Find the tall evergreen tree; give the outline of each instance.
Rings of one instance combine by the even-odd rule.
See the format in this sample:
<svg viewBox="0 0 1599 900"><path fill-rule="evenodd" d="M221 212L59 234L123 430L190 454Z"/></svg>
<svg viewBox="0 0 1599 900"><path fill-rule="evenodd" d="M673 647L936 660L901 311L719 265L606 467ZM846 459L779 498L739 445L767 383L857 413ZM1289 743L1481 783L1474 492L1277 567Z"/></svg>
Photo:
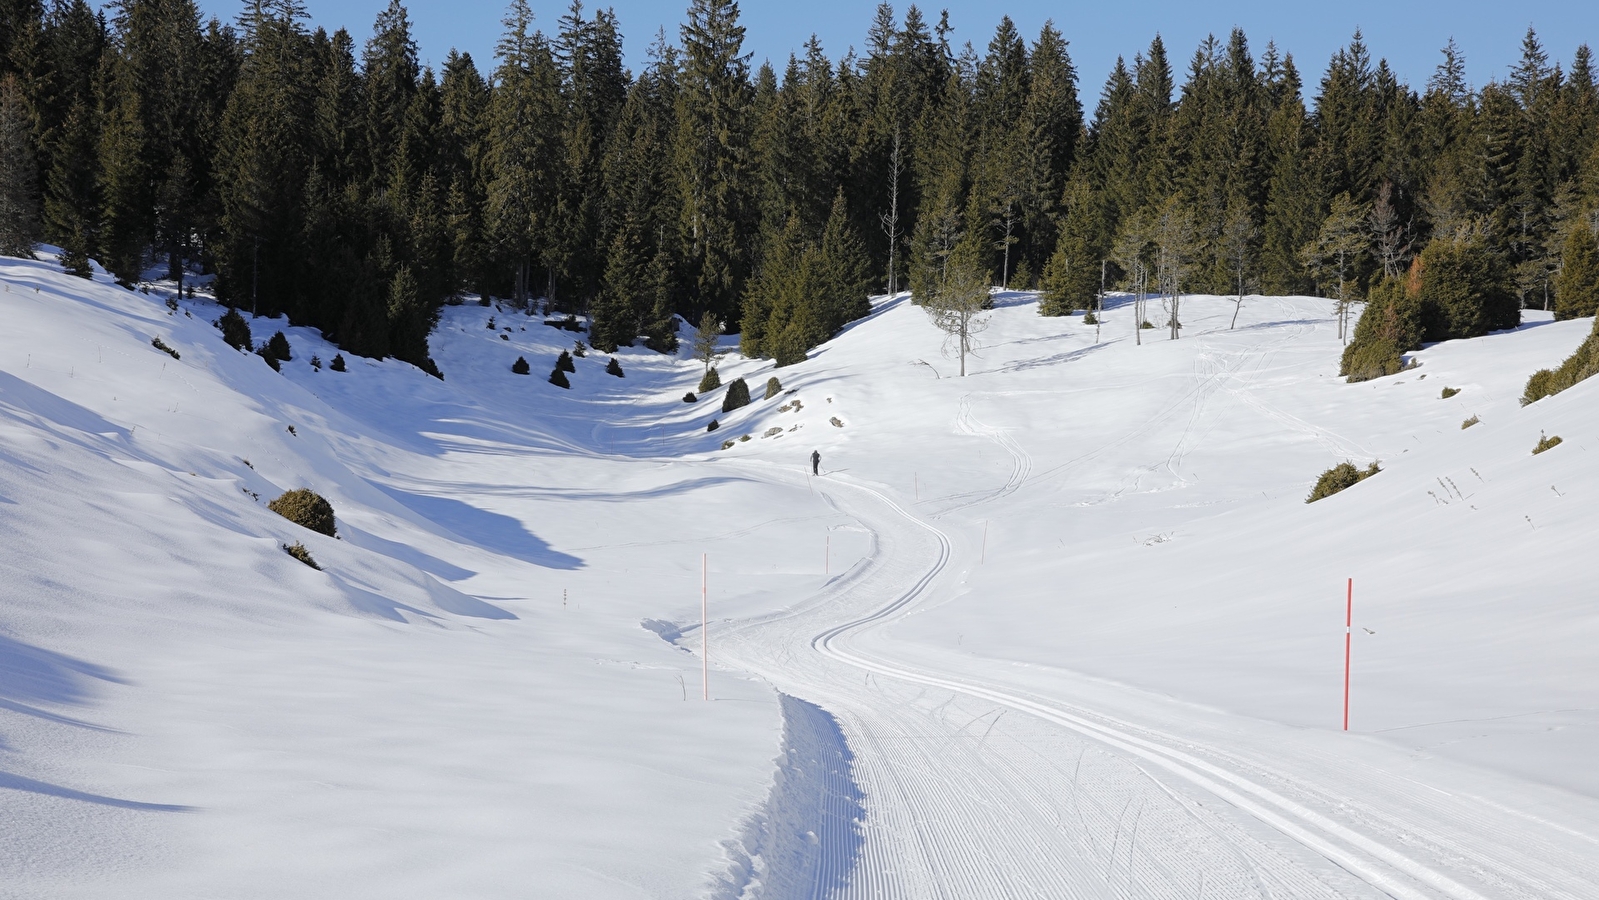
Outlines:
<svg viewBox="0 0 1599 900"><path fill-rule="evenodd" d="M749 178L750 96L748 57L742 48L745 29L738 24L739 10L736 0L693 0L681 30L682 50L677 87L675 165L682 201L682 237L686 243L684 260L693 289L689 304L694 311L706 310L731 319L751 262L744 237L752 224Z"/></svg>

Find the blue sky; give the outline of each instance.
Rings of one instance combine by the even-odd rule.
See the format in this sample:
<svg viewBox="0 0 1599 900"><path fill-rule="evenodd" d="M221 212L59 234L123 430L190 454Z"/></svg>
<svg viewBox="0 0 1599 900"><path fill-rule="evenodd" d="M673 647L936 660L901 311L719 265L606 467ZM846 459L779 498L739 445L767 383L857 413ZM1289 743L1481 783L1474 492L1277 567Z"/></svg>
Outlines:
<svg viewBox="0 0 1599 900"><path fill-rule="evenodd" d="M1068 38L1089 110L1118 54L1130 58L1160 31L1180 77L1190 55L1208 32L1224 36L1235 25L1243 27L1258 55L1269 38L1293 54L1311 90L1331 55L1361 26L1374 56L1386 57L1401 77L1419 89L1439 61L1439 50L1452 35L1464 52L1473 86L1503 76L1519 57L1521 39L1528 25L1535 26L1552 58L1566 64L1579 44L1599 45L1599 2L1588 0L1501 2L1376 2L1372 0L1308 3L1260 0L1203 3L1137 0L1092 4L1034 0L953 0L922 5L925 16L936 23L939 8L949 8L956 42L970 41L981 51L1002 15L1009 14L1025 34L1033 35L1051 18ZM740 6L755 64L768 57L779 67L814 31L834 59L851 46L862 47L876 2L821 0L794 2L747 0ZM419 1L408 5L424 60L437 65L452 46L470 52L482 69L489 69L505 6L497 0L460 0L434 4ZM630 65L639 60L659 27L674 41L688 0L612 0L606 4L618 12ZM388 0L306 0L315 25L348 28L360 43L370 35L373 19ZM568 2L533 1L538 26L552 32ZM206 14L232 19L243 5L237 0L201 0ZM895 3L899 13L909 4Z"/></svg>

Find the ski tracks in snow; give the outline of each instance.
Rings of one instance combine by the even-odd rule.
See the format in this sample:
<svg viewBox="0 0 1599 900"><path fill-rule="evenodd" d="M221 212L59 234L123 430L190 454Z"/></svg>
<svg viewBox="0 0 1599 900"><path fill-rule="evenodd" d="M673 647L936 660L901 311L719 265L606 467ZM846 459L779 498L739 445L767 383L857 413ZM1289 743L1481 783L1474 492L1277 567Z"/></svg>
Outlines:
<svg viewBox="0 0 1599 900"><path fill-rule="evenodd" d="M762 860L769 874L728 895L781 900L821 898L1303 898L1386 897L1407 900L1593 897L1599 869L1581 840L1532 847L1490 802L1451 794L1378 770L1366 774L1384 782L1381 807L1317 785L1315 772L1291 774L1241 753L1165 734L985 678L931 670L885 657L870 632L909 613L932 592L954 557L950 537L873 486L834 476L817 485L840 510L853 516L874 534L874 553L811 599L780 614L724 625L722 658L833 714L853 756L849 771L864 798L858 841L849 842L848 860L804 861L799 875L780 870L783 859ZM940 515L1015 494L1031 475L1032 460L1007 431L981 423L967 394L955 419L959 432L990 438L1012 456L1012 473L1002 486ZM1215 390L1237 365L1200 375L1198 395ZM1337 772L1341 760L1327 760L1324 772ZM788 804L775 789L771 804Z"/></svg>

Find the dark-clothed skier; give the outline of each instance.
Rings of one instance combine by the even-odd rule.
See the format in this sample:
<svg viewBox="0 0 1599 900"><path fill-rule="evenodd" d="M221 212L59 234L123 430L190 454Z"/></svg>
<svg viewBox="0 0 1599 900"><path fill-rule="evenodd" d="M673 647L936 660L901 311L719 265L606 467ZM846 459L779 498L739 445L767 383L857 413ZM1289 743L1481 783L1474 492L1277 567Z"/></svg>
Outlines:
<svg viewBox="0 0 1599 900"><path fill-rule="evenodd" d="M813 471L813 475L819 475L820 454L818 450L814 450L811 456L811 460Z"/></svg>

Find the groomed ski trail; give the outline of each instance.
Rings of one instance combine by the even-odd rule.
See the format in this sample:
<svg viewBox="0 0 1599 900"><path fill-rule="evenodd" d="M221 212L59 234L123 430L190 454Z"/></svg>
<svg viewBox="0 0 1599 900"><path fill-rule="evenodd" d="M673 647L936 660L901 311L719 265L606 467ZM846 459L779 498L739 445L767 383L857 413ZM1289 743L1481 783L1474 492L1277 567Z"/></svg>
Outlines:
<svg viewBox="0 0 1599 900"><path fill-rule="evenodd" d="M761 897L911 898L1108 897L1122 898L1261 897L1305 898L1388 897L1404 900L1592 897L1599 881L1587 838L1540 828L1536 847L1527 848L1526 821L1508 829L1490 801L1454 795L1383 772L1365 773L1383 781L1383 791L1352 799L1345 783L1316 784L1331 768L1302 773L1240 752L1181 738L983 677L908 664L859 647L860 638L954 591L958 541L875 487L837 475L815 481L824 497L873 532L874 553L797 608L748 622L722 623L720 663L757 673L785 692L809 700L836 716L854 756L854 775L866 799L859 850L843 887L817 892L762 892ZM981 424L967 395L961 401L956 430L991 438L1012 457L1012 473L1000 488L939 512L939 516L1014 494L1033 471L1030 457L1004 430ZM792 482L792 474L749 462L757 476Z"/></svg>

